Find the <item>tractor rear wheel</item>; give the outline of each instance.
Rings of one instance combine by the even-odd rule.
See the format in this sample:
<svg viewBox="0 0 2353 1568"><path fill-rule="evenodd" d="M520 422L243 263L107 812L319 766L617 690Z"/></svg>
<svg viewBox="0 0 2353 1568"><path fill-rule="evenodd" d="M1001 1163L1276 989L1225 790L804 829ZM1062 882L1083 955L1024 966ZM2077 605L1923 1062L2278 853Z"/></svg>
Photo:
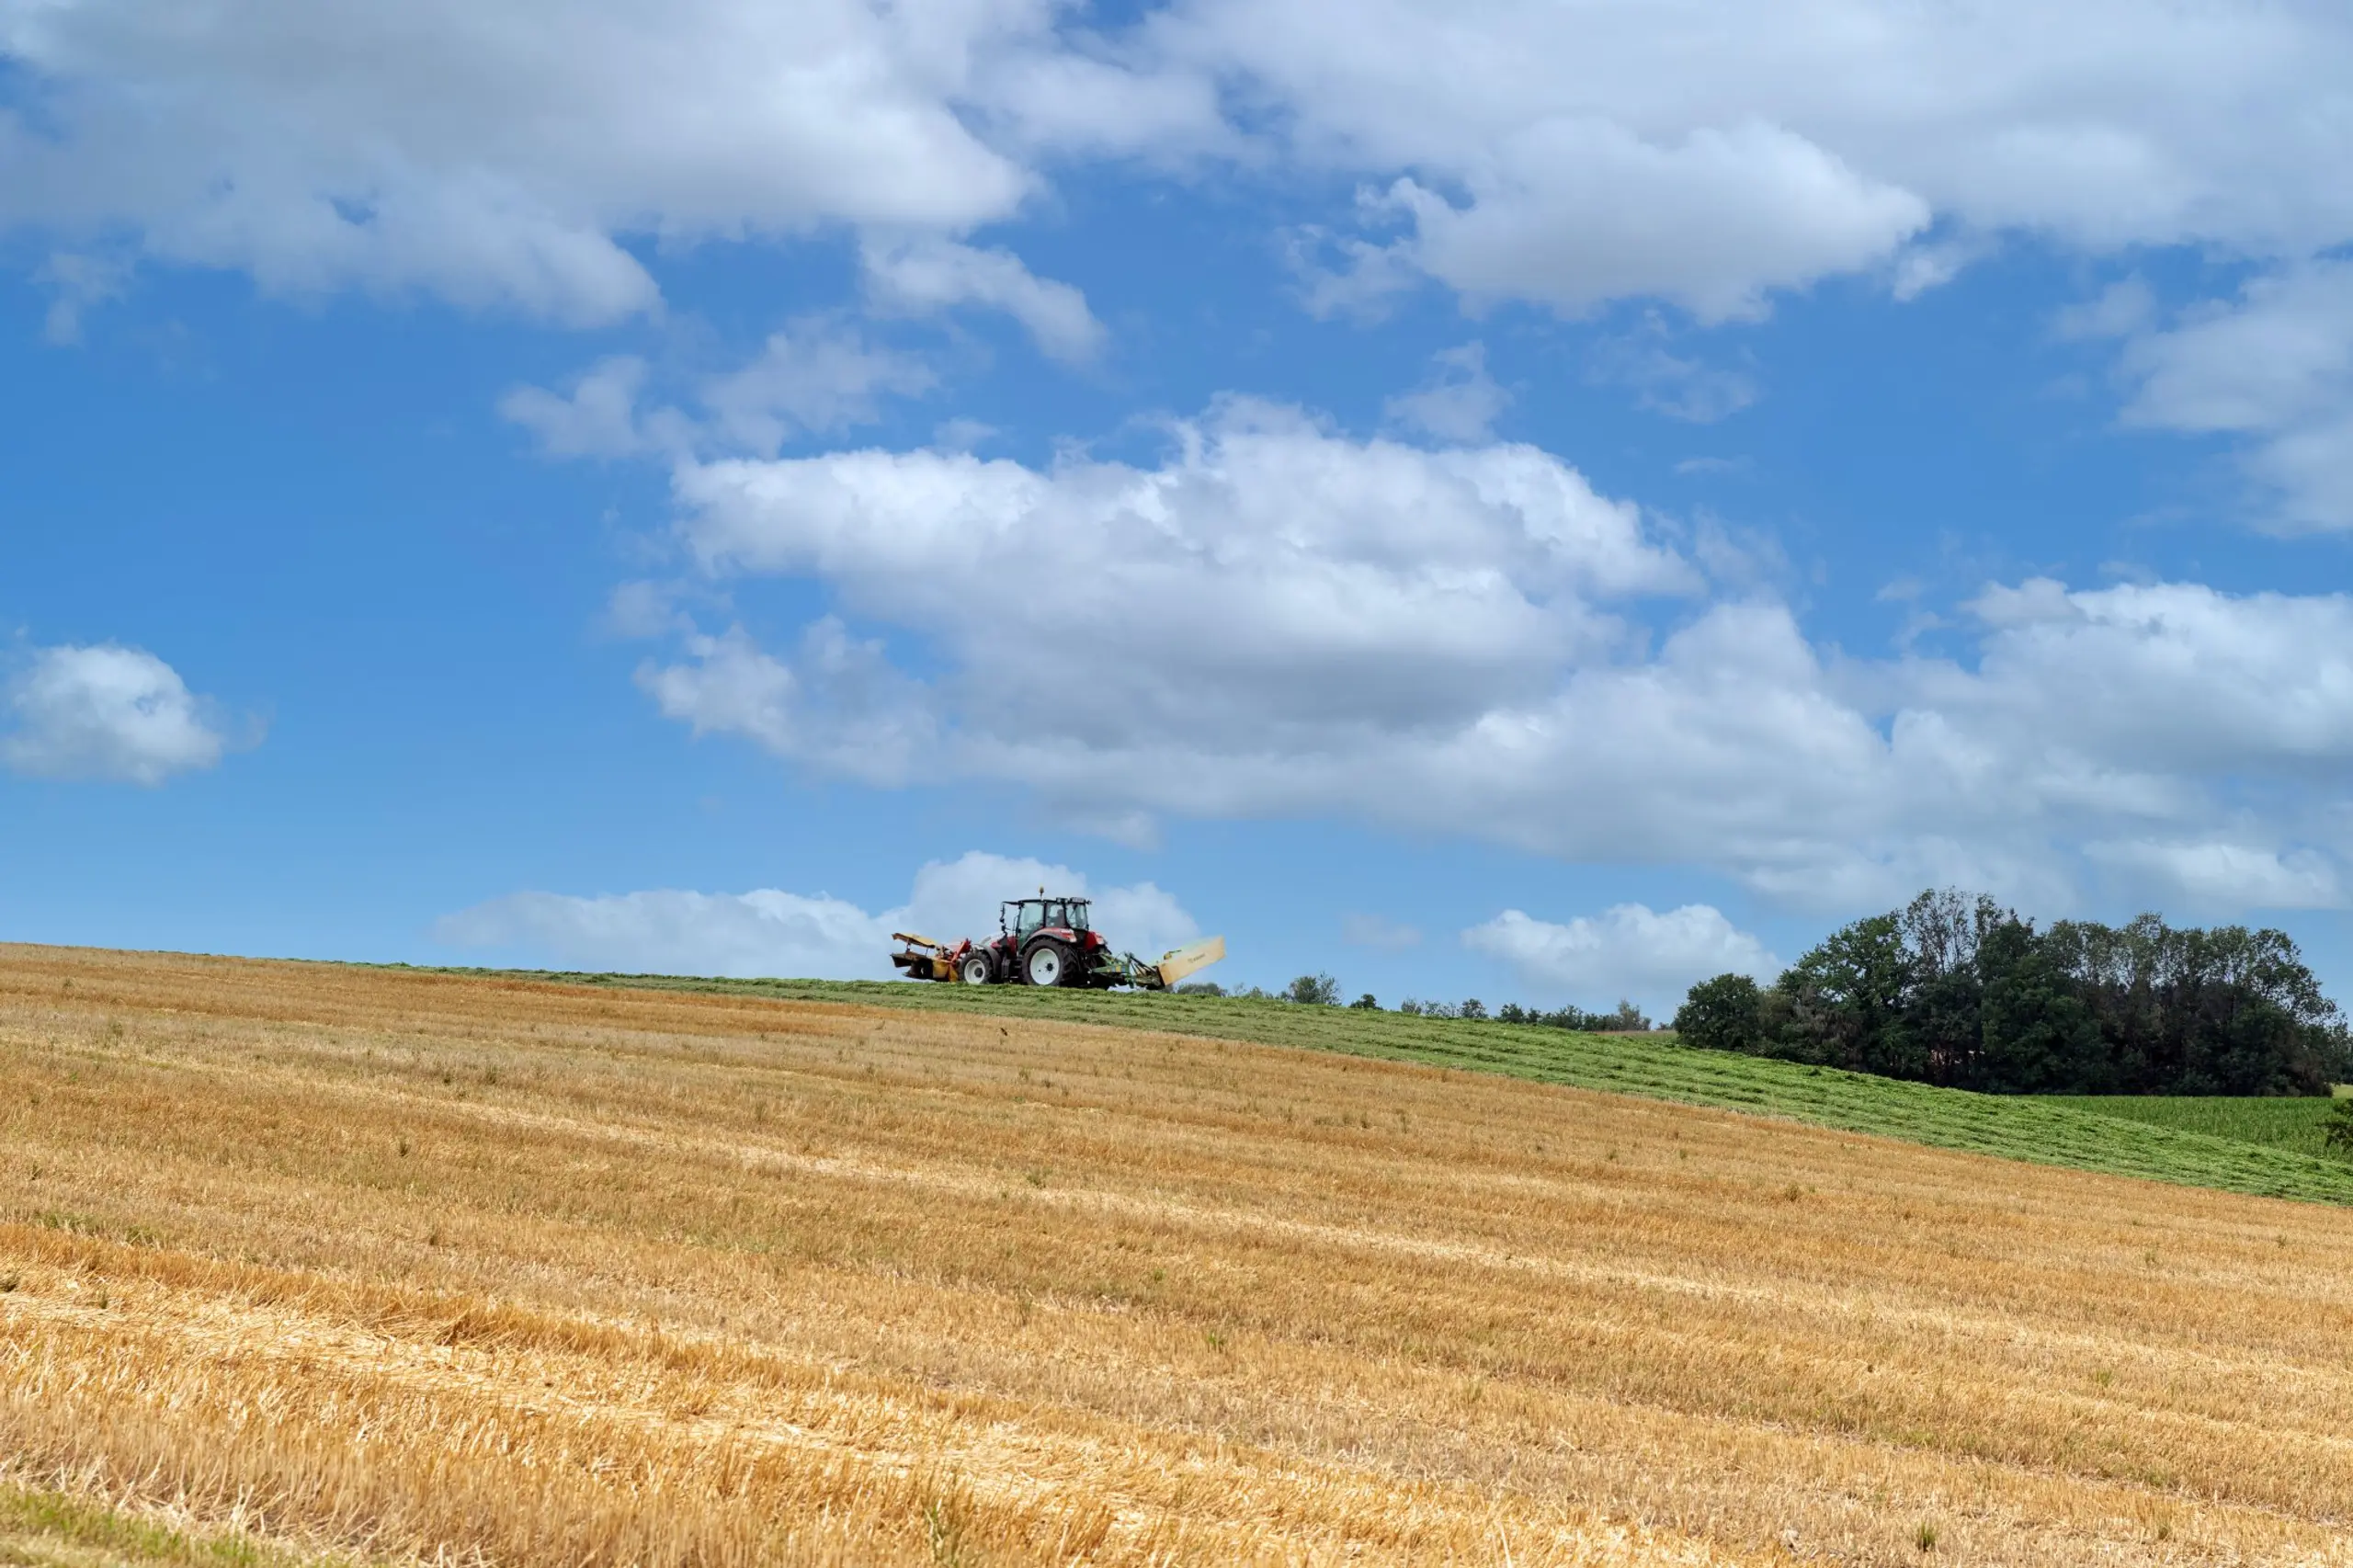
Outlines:
<svg viewBox="0 0 2353 1568"><path fill-rule="evenodd" d="M980 951L968 955L960 965L959 974L962 983L969 985L986 985L995 980L994 965L987 952Z"/></svg>
<svg viewBox="0 0 2353 1568"><path fill-rule="evenodd" d="M1075 977L1075 970L1067 949L1058 941L1049 939L1039 942L1030 949L1024 961L1024 976L1031 985L1051 987L1071 984Z"/></svg>

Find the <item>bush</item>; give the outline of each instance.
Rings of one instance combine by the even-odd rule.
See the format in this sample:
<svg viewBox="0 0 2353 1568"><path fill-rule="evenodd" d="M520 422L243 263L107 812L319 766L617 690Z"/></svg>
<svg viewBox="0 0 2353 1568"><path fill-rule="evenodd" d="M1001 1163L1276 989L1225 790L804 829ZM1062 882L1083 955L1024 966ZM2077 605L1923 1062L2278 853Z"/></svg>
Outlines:
<svg viewBox="0 0 2353 1568"><path fill-rule="evenodd" d="M2347 1157L2353 1157L2353 1098L2337 1098L2324 1126L2324 1146L2331 1152Z"/></svg>
<svg viewBox="0 0 2353 1568"><path fill-rule="evenodd" d="M1299 976L1290 983L1284 994L1287 999L1296 1004L1330 1006L1338 1005L1340 998L1339 983L1326 972Z"/></svg>
<svg viewBox="0 0 2353 1568"><path fill-rule="evenodd" d="M1362 994L1354 1002L1349 1005L1351 1008L1358 1010L1380 1010L1378 1002L1374 994L1370 992Z"/></svg>

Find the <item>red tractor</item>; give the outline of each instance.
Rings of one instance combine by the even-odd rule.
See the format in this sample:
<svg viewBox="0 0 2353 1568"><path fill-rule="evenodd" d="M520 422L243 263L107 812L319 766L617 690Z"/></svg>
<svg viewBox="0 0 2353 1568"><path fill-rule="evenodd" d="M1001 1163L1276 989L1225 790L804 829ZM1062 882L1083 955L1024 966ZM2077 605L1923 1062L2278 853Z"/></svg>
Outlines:
<svg viewBox="0 0 2353 1568"><path fill-rule="evenodd" d="M1127 984L1157 991L1223 957L1223 939L1215 937L1172 951L1155 964L1109 950L1104 937L1091 927L1091 902L1084 897L1044 896L1006 901L1000 907L1000 936L983 943L966 938L948 944L910 933L893 933L904 949L891 955L892 963L911 977L978 985L1010 983L1051 987L1110 988Z"/></svg>

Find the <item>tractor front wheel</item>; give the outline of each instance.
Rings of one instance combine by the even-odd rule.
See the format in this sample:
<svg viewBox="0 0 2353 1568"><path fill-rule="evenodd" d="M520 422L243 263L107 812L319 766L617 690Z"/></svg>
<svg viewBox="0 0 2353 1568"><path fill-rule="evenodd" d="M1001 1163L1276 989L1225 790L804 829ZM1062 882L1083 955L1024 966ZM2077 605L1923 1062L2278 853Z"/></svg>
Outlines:
<svg viewBox="0 0 2353 1568"><path fill-rule="evenodd" d="M970 953L961 963L959 973L963 983L970 985L983 985L991 983L995 980L994 964L985 951Z"/></svg>
<svg viewBox="0 0 2353 1568"><path fill-rule="evenodd" d="M1075 970L1070 956L1062 943L1051 939L1039 942L1027 955L1024 965L1024 976L1032 986L1056 987L1071 983Z"/></svg>

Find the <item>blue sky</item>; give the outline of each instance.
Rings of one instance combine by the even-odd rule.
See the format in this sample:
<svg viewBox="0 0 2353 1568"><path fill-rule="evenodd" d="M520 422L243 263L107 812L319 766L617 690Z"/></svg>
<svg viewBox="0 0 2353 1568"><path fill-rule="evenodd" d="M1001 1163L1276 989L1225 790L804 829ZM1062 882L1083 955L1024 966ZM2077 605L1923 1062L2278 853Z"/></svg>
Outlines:
<svg viewBox="0 0 2353 1568"><path fill-rule="evenodd" d="M2279 923L2352 983L2353 621L2342 552L2353 517L2353 26L2336 7L1832 4L1774 18L1741 6L1199 0L1163 6L505 0L416 5L0 1L0 938L307 956L825 974L876 973L892 926L967 926L1038 879L1084 883L1136 948L1223 931L1233 983L1329 969L1353 992L1667 1006L1693 978L1789 960L1829 926L1947 881L1988 889L2030 913Z"/></svg>

